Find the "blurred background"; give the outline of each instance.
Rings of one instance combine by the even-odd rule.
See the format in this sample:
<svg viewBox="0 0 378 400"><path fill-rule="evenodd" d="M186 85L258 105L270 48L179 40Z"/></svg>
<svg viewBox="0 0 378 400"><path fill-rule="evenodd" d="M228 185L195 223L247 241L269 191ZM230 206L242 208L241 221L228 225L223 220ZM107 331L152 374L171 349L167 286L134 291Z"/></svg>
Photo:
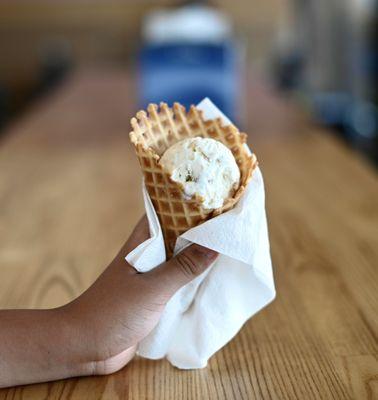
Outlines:
<svg viewBox="0 0 378 400"><path fill-rule="evenodd" d="M249 101L245 81L248 76L257 76L276 90L293 99L309 113L314 123L330 127L334 133L376 165L378 160L377 145L377 0L236 0L232 1L104 0L65 0L59 1L35 0L0 0L0 136L5 126L37 100L62 83L74 70L110 65L130 70L135 74L136 108L151 101L158 102L163 100L171 103L176 100L188 105L208 96L228 115L243 126L246 117L243 113L242 102Z"/></svg>

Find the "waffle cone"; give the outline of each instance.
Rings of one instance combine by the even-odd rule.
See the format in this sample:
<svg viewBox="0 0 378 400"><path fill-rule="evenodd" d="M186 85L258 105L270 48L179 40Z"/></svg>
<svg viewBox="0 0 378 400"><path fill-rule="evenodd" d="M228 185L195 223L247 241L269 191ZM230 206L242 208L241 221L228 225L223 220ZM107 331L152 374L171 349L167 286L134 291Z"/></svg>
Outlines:
<svg viewBox="0 0 378 400"><path fill-rule="evenodd" d="M164 236L167 258L172 257L177 237L189 229L196 226L209 219L233 208L242 195L257 165L256 157L244 146L247 136L239 131L234 125L223 126L221 119L205 120L201 111L193 105L187 113L184 107L177 103L171 109L165 103L161 103L159 108L154 104L148 105L148 113L140 111L131 119L132 131L129 136L137 154L144 178L145 184L159 219ZM173 181L159 163L160 158L169 147L179 141L191 137L213 138L221 142L231 150L240 169L240 180L239 185L224 202L223 206L214 210L204 210L200 197L195 197L186 201L183 196L184 190L181 184Z"/></svg>

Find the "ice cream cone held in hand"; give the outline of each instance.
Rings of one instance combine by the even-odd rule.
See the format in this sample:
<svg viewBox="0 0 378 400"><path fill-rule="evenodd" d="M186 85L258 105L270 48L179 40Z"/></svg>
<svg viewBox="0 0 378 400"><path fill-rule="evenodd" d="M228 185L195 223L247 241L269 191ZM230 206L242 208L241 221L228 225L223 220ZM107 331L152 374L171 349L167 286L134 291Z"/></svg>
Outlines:
<svg viewBox="0 0 378 400"><path fill-rule="evenodd" d="M165 103L161 103L159 108L153 104L148 105L148 113L140 110L131 121L132 129L130 139L135 149L143 174L146 187L159 219L164 237L167 258L172 257L177 237L189 229L207 220L233 208L242 195L257 165L256 157L245 147L246 134L242 133L233 125L224 126L220 119L205 120L201 111L193 105L187 113L184 107L177 103L171 109Z"/></svg>

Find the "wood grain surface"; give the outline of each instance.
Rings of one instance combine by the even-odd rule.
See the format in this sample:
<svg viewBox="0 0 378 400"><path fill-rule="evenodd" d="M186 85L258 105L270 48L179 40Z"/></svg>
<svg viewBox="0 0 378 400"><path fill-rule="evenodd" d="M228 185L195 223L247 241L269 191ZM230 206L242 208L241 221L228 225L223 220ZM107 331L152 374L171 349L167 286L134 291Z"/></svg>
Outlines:
<svg viewBox="0 0 378 400"><path fill-rule="evenodd" d="M250 145L257 154L265 178L272 254L277 288L277 300L247 323L233 340L213 357L205 370L179 371L164 361L152 361L136 358L126 368L110 376L81 378L0 390L0 399L248 399L378 399L377 333L378 288L377 275L378 253L378 188L376 175L370 167L331 135L310 123L305 115L286 99L280 98L264 86L252 81L249 86L245 128L249 135ZM128 141L129 119L135 110L134 91L126 72L106 70L79 72L54 93L35 106L8 128L0 142L0 308L51 307L65 303L85 290L105 267L127 237L143 210L140 188L141 175Z"/></svg>

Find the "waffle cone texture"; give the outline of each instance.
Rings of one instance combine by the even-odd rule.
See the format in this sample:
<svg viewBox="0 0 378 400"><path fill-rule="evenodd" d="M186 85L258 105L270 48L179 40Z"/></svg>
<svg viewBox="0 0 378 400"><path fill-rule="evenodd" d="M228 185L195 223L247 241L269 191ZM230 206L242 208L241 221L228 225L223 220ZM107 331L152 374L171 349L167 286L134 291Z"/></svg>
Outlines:
<svg viewBox="0 0 378 400"><path fill-rule="evenodd" d="M160 222L164 238L167 258L172 257L177 237L189 229L198 225L207 220L233 208L243 194L257 164L255 154L250 154L245 145L247 135L239 131L234 125L223 126L220 118L205 121L202 111L192 105L188 113L184 107L177 103L171 108L162 102L159 107L152 103L147 108L148 112L140 111L131 120L132 130L129 135L139 161L144 178L144 182ZM168 148L177 142L190 137L199 137L216 139L230 149L234 156L240 171L240 180L239 185L224 202L223 206L214 210L207 210L203 208L201 198L195 196L187 201L184 197L184 188L180 183L174 182L159 163L160 158Z"/></svg>

